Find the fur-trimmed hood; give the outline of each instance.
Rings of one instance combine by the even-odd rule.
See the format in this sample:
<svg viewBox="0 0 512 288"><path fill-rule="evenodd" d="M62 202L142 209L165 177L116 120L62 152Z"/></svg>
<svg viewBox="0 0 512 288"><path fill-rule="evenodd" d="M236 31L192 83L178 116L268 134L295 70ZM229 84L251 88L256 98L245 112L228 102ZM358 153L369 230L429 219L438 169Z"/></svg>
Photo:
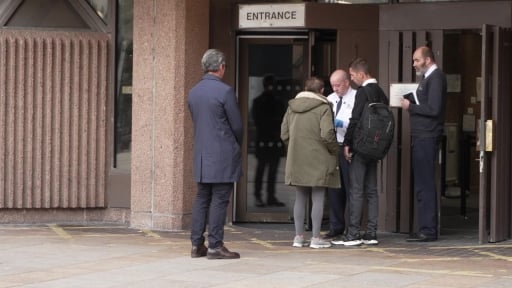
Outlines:
<svg viewBox="0 0 512 288"><path fill-rule="evenodd" d="M292 111L296 113L303 113L311 110L321 105L326 104L330 104L326 97L320 94L315 93L308 91L303 91L298 94L295 98L289 101L289 106Z"/></svg>

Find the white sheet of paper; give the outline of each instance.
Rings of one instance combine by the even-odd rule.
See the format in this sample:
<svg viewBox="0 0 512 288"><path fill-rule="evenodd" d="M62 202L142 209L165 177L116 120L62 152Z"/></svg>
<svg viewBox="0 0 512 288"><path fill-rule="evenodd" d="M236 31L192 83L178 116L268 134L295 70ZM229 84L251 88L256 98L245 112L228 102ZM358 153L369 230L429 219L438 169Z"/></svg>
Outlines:
<svg viewBox="0 0 512 288"><path fill-rule="evenodd" d="M403 95L407 94L408 93L413 93L416 100L419 103L417 100L416 92L418 85L418 83L391 83L390 86L390 106L393 107L401 107L401 100L403 99Z"/></svg>

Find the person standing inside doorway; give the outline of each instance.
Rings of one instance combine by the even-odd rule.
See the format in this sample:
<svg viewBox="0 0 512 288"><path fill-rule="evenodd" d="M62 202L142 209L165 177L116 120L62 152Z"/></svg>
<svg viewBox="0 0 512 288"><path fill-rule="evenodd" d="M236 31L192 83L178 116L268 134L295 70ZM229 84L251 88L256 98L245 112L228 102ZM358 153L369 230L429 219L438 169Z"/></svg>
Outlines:
<svg viewBox="0 0 512 288"><path fill-rule="evenodd" d="M333 92L327 98L333 105L333 109L335 117L334 121L337 141L340 147L339 160L341 184L341 189L327 188L330 209L329 218L329 229L328 233L324 235L324 239L330 239L342 236L345 230L345 212L347 196L347 191L349 187L349 163L343 154L343 146L344 138L349 122L354 104L356 91L350 87L350 81L348 73L340 69L333 72L330 77L330 82Z"/></svg>
<svg viewBox="0 0 512 288"><path fill-rule="evenodd" d="M305 246L304 231L304 225L306 202L311 194L312 204L311 216L312 220L312 236L309 246L313 248L325 248L330 247L331 243L321 238L320 233L323 212L325 188L340 188L340 179L338 169L338 149L334 128L334 120L331 105L326 97L322 95L325 82L315 76L307 80L305 84L305 91L301 92L293 99L289 101L289 105L281 126L281 138L288 149L285 170L285 184L296 187L296 196L294 208L295 237L293 243L293 247L301 247Z"/></svg>
<svg viewBox="0 0 512 288"><path fill-rule="evenodd" d="M255 178L254 194L255 198L255 206L260 207L264 207L265 203L262 198L263 179L266 168L267 174L266 192L267 190L266 205L271 206L282 207L286 205L277 199L276 194L276 180L279 163L284 150L283 144L280 138L280 128L283 116L286 110L284 103L276 97L278 97L275 93L275 77L272 75L266 75L263 79L263 84L264 90L259 96L254 99L251 111L256 129L256 134L255 155L257 159L257 164Z"/></svg>
<svg viewBox="0 0 512 288"><path fill-rule="evenodd" d="M333 239L332 243L337 245L354 246L360 245L363 243L369 245L375 245L379 243L376 234L378 226L378 209L377 172L377 161L369 159L362 155L357 153L352 154L354 132L365 107L372 98L376 102L384 103L389 105L389 101L382 89L379 86L376 79L372 77L369 71L369 66L366 60L361 58L357 58L350 65L349 71L352 81L359 86L356 93L354 107L352 111L352 115L344 140L344 155L351 164L349 173L350 177L349 200L349 225L346 237L339 239ZM366 196L368 207L368 219L366 231L362 239L360 235L361 221L363 209L364 196Z"/></svg>
<svg viewBox="0 0 512 288"><path fill-rule="evenodd" d="M241 147L243 132L243 126L237 100L233 88L222 82L226 67L224 52L215 49L211 49L206 51L202 58L202 67L205 74L199 82L190 91L188 98L188 104L194 126L194 144L193 153L194 179L197 183L198 190L192 212L191 240L192 244L191 258L207 256L208 259L235 259L240 258L239 253L229 251L224 244L224 228L226 216L226 212L234 186L234 182L238 182L242 174ZM206 248L204 234L208 223L208 248Z"/></svg>
<svg viewBox="0 0 512 288"><path fill-rule="evenodd" d="M413 65L417 75L422 77L416 92L417 103L412 103L406 99L401 100L402 109L409 112L410 118L412 153L412 163L414 179L414 188L416 195L418 227L418 232L405 240L409 242L425 242L437 240L438 233L437 206L437 197L435 173L436 159L440 140L443 133L446 101L447 81L445 75L436 64L434 54L429 47L423 46L416 49L413 55Z"/></svg>

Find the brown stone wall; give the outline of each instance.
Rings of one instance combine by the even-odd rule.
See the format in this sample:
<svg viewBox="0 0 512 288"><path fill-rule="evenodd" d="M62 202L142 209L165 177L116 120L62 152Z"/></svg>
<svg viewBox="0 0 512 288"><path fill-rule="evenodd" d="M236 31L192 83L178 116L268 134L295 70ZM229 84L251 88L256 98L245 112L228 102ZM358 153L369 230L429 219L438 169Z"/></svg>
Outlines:
<svg viewBox="0 0 512 288"><path fill-rule="evenodd" d="M42 31L32 30L11 30L5 29L0 32L0 123L0 208L74 208L105 207L105 195L108 161L106 153L107 147L107 75L108 35L101 33Z"/></svg>
<svg viewBox="0 0 512 288"><path fill-rule="evenodd" d="M192 178L192 124L187 105L187 95L189 90L202 76L200 61L202 55L209 45L209 0L187 1L175 1L159 0L151 1L135 0L134 5L134 43L132 165L132 173L131 226L159 230L181 230L189 228L192 201L196 191Z"/></svg>

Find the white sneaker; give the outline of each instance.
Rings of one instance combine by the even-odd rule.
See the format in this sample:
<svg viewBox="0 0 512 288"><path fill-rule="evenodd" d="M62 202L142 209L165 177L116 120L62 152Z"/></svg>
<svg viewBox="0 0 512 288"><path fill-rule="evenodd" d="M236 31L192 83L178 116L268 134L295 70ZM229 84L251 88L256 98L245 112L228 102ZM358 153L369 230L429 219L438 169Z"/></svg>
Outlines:
<svg viewBox="0 0 512 288"><path fill-rule="evenodd" d="M331 247L331 243L322 239L323 238L317 237L312 237L311 240L309 247L312 248L316 249L319 248L327 248Z"/></svg>
<svg viewBox="0 0 512 288"><path fill-rule="evenodd" d="M344 245L345 241L346 241L346 237L343 235L336 237L331 240L331 243L335 245Z"/></svg>
<svg viewBox="0 0 512 288"><path fill-rule="evenodd" d="M302 235L298 235L294 237L293 245L291 246L296 247L304 247L305 245L305 241L303 236Z"/></svg>
<svg viewBox="0 0 512 288"><path fill-rule="evenodd" d="M377 239L372 239L370 240L362 240L363 244L370 245L378 245L379 243Z"/></svg>
<svg viewBox="0 0 512 288"><path fill-rule="evenodd" d="M350 240L346 239L343 244L343 245L348 246L360 246L362 244L362 240L360 239L356 239Z"/></svg>
<svg viewBox="0 0 512 288"><path fill-rule="evenodd" d="M379 243L375 234L365 234L362 239L363 244L370 245L378 245Z"/></svg>
<svg viewBox="0 0 512 288"><path fill-rule="evenodd" d="M358 238L351 239L344 235L340 236L331 240L331 243L335 245L354 246L360 246L363 242L364 241Z"/></svg>

